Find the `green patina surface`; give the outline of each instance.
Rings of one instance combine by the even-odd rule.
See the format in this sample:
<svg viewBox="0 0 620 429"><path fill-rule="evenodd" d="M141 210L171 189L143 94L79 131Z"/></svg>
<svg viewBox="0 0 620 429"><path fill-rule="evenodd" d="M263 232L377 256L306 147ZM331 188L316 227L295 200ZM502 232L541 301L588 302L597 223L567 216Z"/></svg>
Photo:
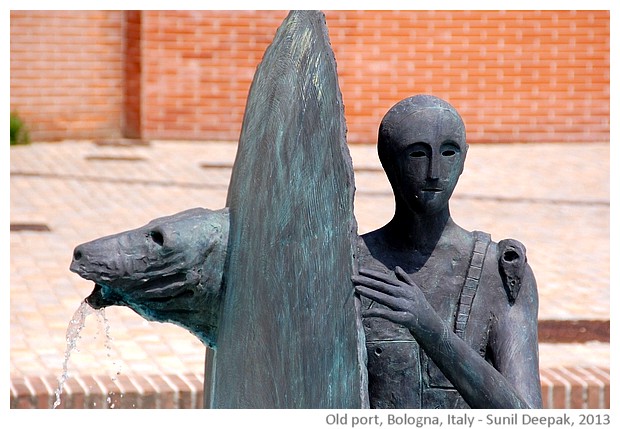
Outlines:
<svg viewBox="0 0 620 429"><path fill-rule="evenodd" d="M205 378L212 378L211 407L220 408L357 408L366 406L365 368L362 335L351 279L354 264L353 245L357 232L353 211L354 182L352 165L346 142L346 127L335 62L322 12L291 12L278 31L256 72L249 96L227 201L230 212L230 233L225 276L225 288L214 372Z"/></svg>

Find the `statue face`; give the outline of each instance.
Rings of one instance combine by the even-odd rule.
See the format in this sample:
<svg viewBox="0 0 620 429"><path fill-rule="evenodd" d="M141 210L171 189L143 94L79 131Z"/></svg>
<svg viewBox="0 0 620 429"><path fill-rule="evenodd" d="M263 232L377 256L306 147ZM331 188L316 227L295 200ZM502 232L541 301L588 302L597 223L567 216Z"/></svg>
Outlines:
<svg viewBox="0 0 620 429"><path fill-rule="evenodd" d="M389 172L396 196L414 212L435 213L446 207L462 171L467 149L463 124L459 117L445 109L429 108L417 111L403 119L396 133L391 136L393 166Z"/></svg>

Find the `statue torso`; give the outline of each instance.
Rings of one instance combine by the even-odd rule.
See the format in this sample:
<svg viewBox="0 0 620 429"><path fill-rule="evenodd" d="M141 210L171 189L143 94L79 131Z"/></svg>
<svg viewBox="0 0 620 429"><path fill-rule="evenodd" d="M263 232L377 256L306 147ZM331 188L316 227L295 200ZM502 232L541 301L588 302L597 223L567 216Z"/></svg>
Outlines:
<svg viewBox="0 0 620 429"><path fill-rule="evenodd" d="M467 408L465 401L417 343L408 329L384 319L374 317L363 319L367 345L370 401L372 408ZM388 248L380 234L370 233L360 239L358 254L360 267L392 273L397 265L403 268L423 291L426 298L441 318L454 330L457 313L461 314L463 305L458 307L466 278L477 270L471 269L472 253L476 239L474 234L463 231L459 238L443 244L441 239L429 256ZM495 304L507 299L497 296L501 289L501 280L498 273L494 244L486 242L477 246L486 249L484 266L463 336L464 340L473 348L485 355ZM362 298L362 309L380 305L368 299Z"/></svg>

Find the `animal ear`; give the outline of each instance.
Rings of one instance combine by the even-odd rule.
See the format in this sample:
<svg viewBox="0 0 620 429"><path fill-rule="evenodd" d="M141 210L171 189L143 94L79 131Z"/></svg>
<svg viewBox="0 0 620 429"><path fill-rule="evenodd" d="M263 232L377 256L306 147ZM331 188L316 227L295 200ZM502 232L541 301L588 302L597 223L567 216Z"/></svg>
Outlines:
<svg viewBox="0 0 620 429"><path fill-rule="evenodd" d="M498 242L498 260L499 272L503 282L508 298L510 304L512 305L516 300L520 289L524 271L527 262L526 249L524 245L518 241L513 239L506 239Z"/></svg>

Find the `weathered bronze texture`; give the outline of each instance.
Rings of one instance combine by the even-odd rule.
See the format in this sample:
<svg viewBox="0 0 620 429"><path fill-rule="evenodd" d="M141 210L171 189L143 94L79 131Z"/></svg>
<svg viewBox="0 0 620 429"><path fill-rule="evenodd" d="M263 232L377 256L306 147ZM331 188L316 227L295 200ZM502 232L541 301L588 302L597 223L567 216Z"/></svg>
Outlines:
<svg viewBox="0 0 620 429"><path fill-rule="evenodd" d="M168 321L187 328L206 344L205 405L220 408L359 408L368 406L364 340L359 305L352 283L357 228L353 212L354 183L352 163L346 142L346 126L334 55L330 45L324 15L316 11L299 11L288 14L257 70L249 94L240 140L228 193L227 208L217 212L198 209L155 220L143 227L76 247L72 270L98 284L87 300L92 306L127 305L149 320Z"/></svg>
<svg viewBox="0 0 620 429"><path fill-rule="evenodd" d="M100 239L76 247L71 270L97 284L87 300L94 308L125 304L149 320L171 322L187 328L207 346L204 405L219 408L511 408L541 407L537 328L538 297L535 279L527 262L525 246L513 239L494 242L488 233L461 229L450 216L449 201L464 167L467 150L465 126L458 112L448 102L429 95L418 95L399 102L387 112L379 128L378 154L395 196L395 216L384 227L359 237L353 213L354 184L352 163L346 146L344 112L336 69L323 14L315 11L291 12L281 26L257 70L250 92L225 209L214 211L198 208L154 220L144 227Z"/></svg>
<svg viewBox="0 0 620 429"><path fill-rule="evenodd" d="M227 200L230 211L230 234L225 280L225 292L215 358L212 405L217 408L360 408L366 403L365 368L363 360L363 334L351 280L354 268L353 252L357 233L353 210L354 185L352 164L345 138L346 126L334 55L330 46L324 17L320 12L291 12L280 28L257 70L250 90Z"/></svg>
<svg viewBox="0 0 620 429"><path fill-rule="evenodd" d="M360 272L354 279L357 291L363 296L364 321L368 353L369 386L371 406L379 408L515 408L538 407L542 405L538 363L537 319L538 301L536 282L526 259L524 246L515 240L491 241L487 233L466 231L455 223L450 215L449 200L463 170L467 149L465 128L461 117L450 104L434 96L420 95L405 99L390 109L381 123L378 141L379 156L393 189L395 200L395 215L384 227L360 237L358 253Z"/></svg>
<svg viewBox="0 0 620 429"><path fill-rule="evenodd" d="M123 305L129 307L148 320L174 323L187 329L195 335L207 346L213 346L216 340L219 321L222 285L229 230L228 209L213 211L201 208L196 208L153 220L143 227L105 237L77 246L74 251L70 269L84 278L95 282L95 288L86 300L94 309L114 305Z"/></svg>

